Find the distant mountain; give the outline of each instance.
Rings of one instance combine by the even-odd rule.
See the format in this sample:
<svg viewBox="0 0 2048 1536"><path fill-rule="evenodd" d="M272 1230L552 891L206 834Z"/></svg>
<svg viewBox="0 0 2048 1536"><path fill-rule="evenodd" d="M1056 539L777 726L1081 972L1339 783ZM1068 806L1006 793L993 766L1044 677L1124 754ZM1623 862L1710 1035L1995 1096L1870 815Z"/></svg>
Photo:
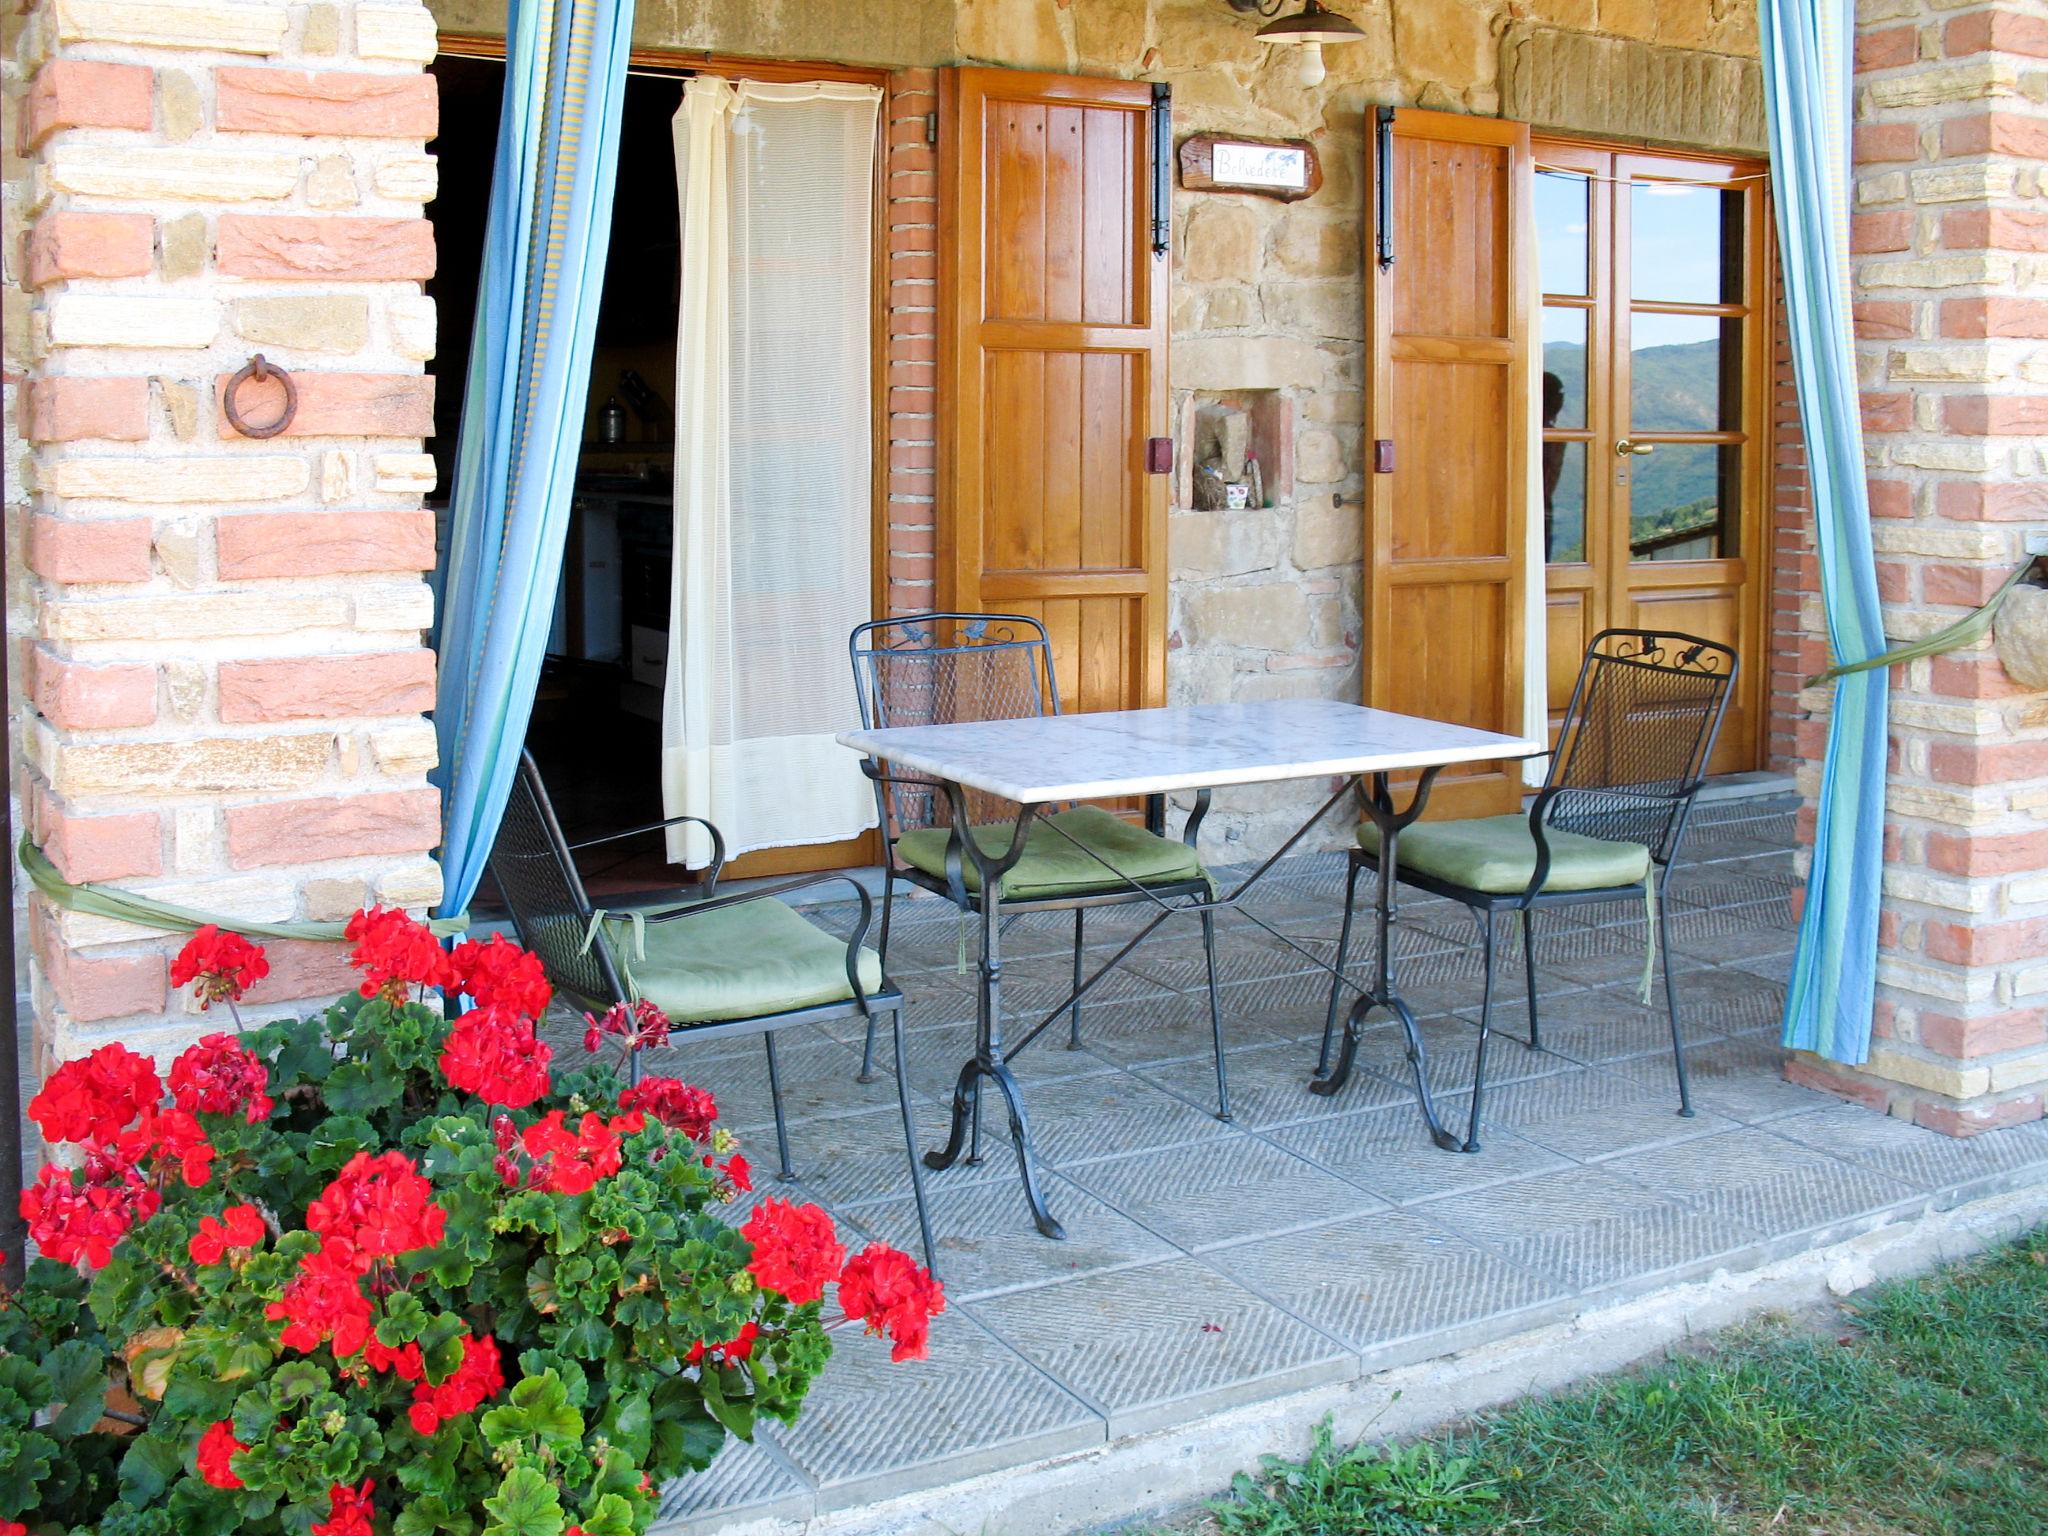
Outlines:
<svg viewBox="0 0 2048 1536"><path fill-rule="evenodd" d="M1644 348L1632 354L1632 430L1643 432L1716 430L1720 421L1720 341L1706 341ZM1631 519L1633 539L1639 543L1656 535L1711 522L1716 505L1721 451L1712 445L1665 445L1632 461ZM1584 506L1584 451L1574 449L1565 455L1553 501L1553 550L1567 551L1578 541ZM1581 344L1554 342L1543 346L1543 370L1558 375L1571 402L1584 400L1587 349Z"/></svg>

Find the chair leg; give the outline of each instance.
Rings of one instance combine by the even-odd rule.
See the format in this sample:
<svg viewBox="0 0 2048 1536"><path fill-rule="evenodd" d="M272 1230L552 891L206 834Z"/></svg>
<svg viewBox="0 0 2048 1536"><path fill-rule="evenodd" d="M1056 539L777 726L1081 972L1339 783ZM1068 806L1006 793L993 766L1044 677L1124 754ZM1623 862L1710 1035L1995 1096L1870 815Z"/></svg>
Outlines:
<svg viewBox="0 0 2048 1536"><path fill-rule="evenodd" d="M1362 864L1355 858L1349 858L1344 907L1338 950L1334 960L1330 996L1315 1076L1319 1078L1328 1075L1332 1045L1340 1017L1343 991L1343 977L1354 920L1355 890Z"/></svg>
<svg viewBox="0 0 2048 1536"><path fill-rule="evenodd" d="M1083 949L1085 908L1076 907L1074 914L1073 985L1077 994L1084 981ZM1070 1012L1070 1038L1068 1044L1069 1051L1082 1049L1081 1023L1081 1002L1077 996Z"/></svg>
<svg viewBox="0 0 2048 1536"><path fill-rule="evenodd" d="M779 1162L778 1178L786 1182L794 1180L796 1176L792 1167L785 1112L782 1098L779 1069L774 1033L770 1032L763 1036L765 1046L772 1104L775 1122Z"/></svg>
<svg viewBox="0 0 2048 1536"><path fill-rule="evenodd" d="M1204 910L1201 915L1206 966L1208 999L1215 1059L1218 1094L1218 1119L1227 1123L1233 1119L1229 1098L1220 995L1217 978L1215 948L1215 920L1213 911Z"/></svg>
<svg viewBox="0 0 2048 1536"><path fill-rule="evenodd" d="M878 940L878 954L885 977L888 971L887 958L891 927L894 880L884 864L882 911ZM861 1069L857 1077L858 1082L865 1084L873 1081L873 1061L876 1038L877 1019L870 1013L867 1022Z"/></svg>
<svg viewBox="0 0 2048 1536"><path fill-rule="evenodd" d="M1671 957L1665 901L1658 901L1657 923L1665 992L1680 1100L1679 1116L1688 1118L1693 1116L1677 1000L1671 965Z"/></svg>
<svg viewBox="0 0 2048 1536"><path fill-rule="evenodd" d="M1524 1043L1531 1050L1541 1050L1540 1026L1538 1012L1538 983L1534 941L1534 907L1524 907L1521 914L1529 1015L1528 1034Z"/></svg>
<svg viewBox="0 0 2048 1536"><path fill-rule="evenodd" d="M914 1198L927 1269L937 1277L935 1246L923 1179L923 1161L920 1153L908 1083L903 1010L900 1005L892 1011L892 1028L899 1102L909 1156Z"/></svg>
<svg viewBox="0 0 2048 1536"><path fill-rule="evenodd" d="M1474 1153L1480 1150L1479 1131L1483 1104L1486 1064L1491 1032L1491 1010L1493 999L1495 964L1494 915L1490 908L1482 912L1474 908L1482 933L1483 981L1480 1031L1476 1054L1469 1125L1464 1151Z"/></svg>

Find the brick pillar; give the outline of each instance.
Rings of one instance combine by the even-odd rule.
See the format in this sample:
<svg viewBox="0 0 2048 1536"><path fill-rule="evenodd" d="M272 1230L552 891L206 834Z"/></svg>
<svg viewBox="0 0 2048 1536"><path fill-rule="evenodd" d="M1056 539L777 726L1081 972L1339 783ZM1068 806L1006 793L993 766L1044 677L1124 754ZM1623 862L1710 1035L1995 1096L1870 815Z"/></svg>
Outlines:
<svg viewBox="0 0 2048 1536"><path fill-rule="evenodd" d="M935 555L937 250L936 149L928 140L929 122L937 110L936 77L932 69L907 69L892 74L885 102L888 352L887 614L903 614L937 606Z"/></svg>
<svg viewBox="0 0 2048 1536"><path fill-rule="evenodd" d="M2021 558L2023 535L2048 519L2048 214L2042 168L2048 141L2048 8L2036 0L1959 7L1954 0L1863 0L1858 12L1855 254L1864 420L1880 584L1889 635L1902 640L1946 626L1986 599ZM1871 1059L1861 1071L1797 1057L1790 1074L1955 1135L2040 1118L2048 1079L2048 698L2012 684L1989 643L1894 670L1879 998Z"/></svg>
<svg viewBox="0 0 2048 1536"><path fill-rule="evenodd" d="M10 17L5 242L13 784L26 826L67 878L117 883L240 919L338 918L372 899L419 908L439 897L437 797L424 778L433 761L430 601L432 460L420 450L431 420L434 308L420 288L435 259L423 205L434 193L434 20L418 3L44 3ZM27 924L40 1065L115 1038L167 1052L208 1023L166 989L171 939L28 900ZM238 436L219 407L224 380L259 351L297 380L297 418L271 439ZM337 994L347 982L339 945L274 945L259 1005ZM243 393L248 416L265 421L283 398L275 384Z"/></svg>

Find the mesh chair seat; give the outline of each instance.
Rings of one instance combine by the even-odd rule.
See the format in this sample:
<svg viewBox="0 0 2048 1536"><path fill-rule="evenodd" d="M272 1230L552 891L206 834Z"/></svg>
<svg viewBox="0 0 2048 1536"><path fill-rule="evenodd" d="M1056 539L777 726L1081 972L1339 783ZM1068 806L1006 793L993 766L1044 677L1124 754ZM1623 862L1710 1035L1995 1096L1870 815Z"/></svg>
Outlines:
<svg viewBox="0 0 2048 1536"><path fill-rule="evenodd" d="M846 942L819 928L778 899L766 898L645 927L645 956L629 962L639 993L662 1009L677 1026L761 1017L853 999L846 971ZM862 990L871 995L882 990L882 965L874 950L862 948L858 963ZM626 922L607 920L616 953L631 954L631 936Z"/></svg>
<svg viewBox="0 0 2048 1536"><path fill-rule="evenodd" d="M1000 895L1011 901L1076 896L1128 888L1124 877L1149 886L1204 877L1196 852L1180 842L1154 834L1098 807L1082 805L1049 817L1053 827L1036 820L1027 832L1024 855L1002 878ZM939 879L945 878L949 829L933 827L904 833L895 848L904 863ZM1013 824L974 828L979 845L998 855L1009 849ZM973 894L980 891L980 877L971 860L962 855L964 887Z"/></svg>
<svg viewBox="0 0 2048 1536"><path fill-rule="evenodd" d="M1400 834L1396 856L1402 873L1413 872L1473 891L1501 896L1526 891L1535 875L1536 846L1527 814L1513 814L1460 821L1419 822ZM1650 849L1639 843L1593 837L1555 828L1545 829L1551 859L1543 887L1547 891L1584 891L1637 885L1647 878L1651 865ZM1366 821L1358 829L1359 846L1377 856L1380 844L1378 828Z"/></svg>

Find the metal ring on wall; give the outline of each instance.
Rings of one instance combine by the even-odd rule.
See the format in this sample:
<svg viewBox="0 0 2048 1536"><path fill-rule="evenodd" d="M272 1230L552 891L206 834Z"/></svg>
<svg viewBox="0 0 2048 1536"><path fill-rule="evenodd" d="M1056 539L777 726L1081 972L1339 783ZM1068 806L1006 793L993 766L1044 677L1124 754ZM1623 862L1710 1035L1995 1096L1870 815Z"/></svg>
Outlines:
<svg viewBox="0 0 2048 1536"><path fill-rule="evenodd" d="M297 405L296 386L285 369L270 366L262 354L257 354L230 378L223 395L223 408L231 425L243 436L265 440L284 431L294 419ZM244 419L236 403L236 395L241 385L252 378L259 382L278 381L283 387L285 398L282 410L273 422L253 425Z"/></svg>

